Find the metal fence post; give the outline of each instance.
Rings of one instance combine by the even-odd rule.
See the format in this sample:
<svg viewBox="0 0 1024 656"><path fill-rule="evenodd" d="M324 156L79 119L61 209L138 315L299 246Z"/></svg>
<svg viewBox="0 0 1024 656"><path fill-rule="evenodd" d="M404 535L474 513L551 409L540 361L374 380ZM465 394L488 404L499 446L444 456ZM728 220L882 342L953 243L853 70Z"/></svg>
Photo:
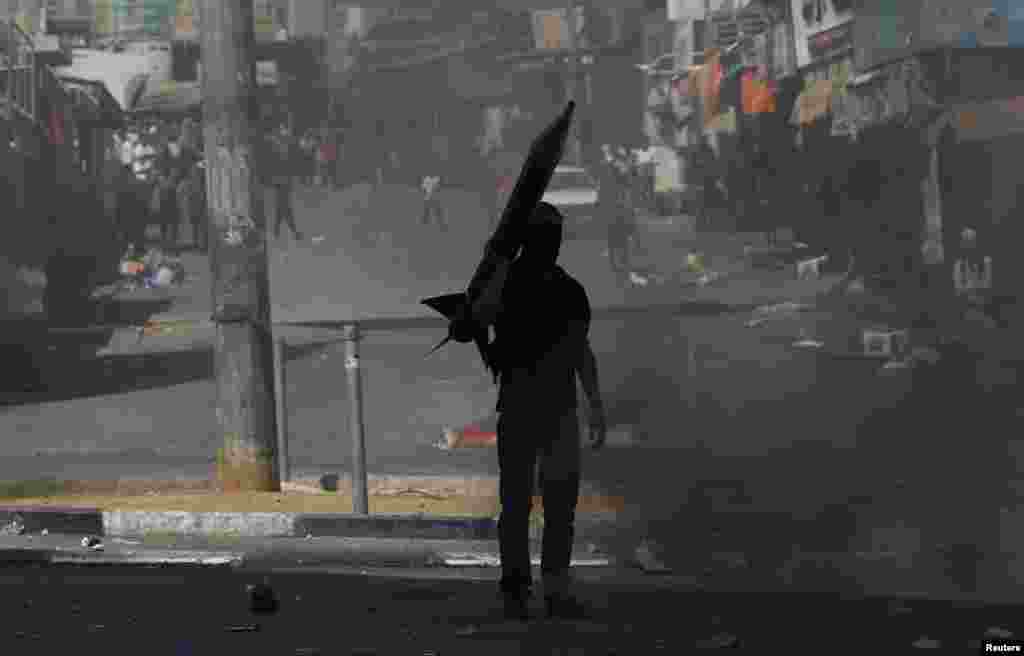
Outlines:
<svg viewBox="0 0 1024 656"><path fill-rule="evenodd" d="M290 481L290 468L288 452L288 418L286 392L286 360L287 344L285 339L278 338L274 340L274 379L275 391L277 446L279 477L282 482Z"/></svg>
<svg viewBox="0 0 1024 656"><path fill-rule="evenodd" d="M352 474L353 513L368 516L368 485L366 467L366 456L362 398L362 384L358 345L360 333L358 324L349 324L344 329L345 349L345 366L348 384L350 408L350 425L353 451Z"/></svg>

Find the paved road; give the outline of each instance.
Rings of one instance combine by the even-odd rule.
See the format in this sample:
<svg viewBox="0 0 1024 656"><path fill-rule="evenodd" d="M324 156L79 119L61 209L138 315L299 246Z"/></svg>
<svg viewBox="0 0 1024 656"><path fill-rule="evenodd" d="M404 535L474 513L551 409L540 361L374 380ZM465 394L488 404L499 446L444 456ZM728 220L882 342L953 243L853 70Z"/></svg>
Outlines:
<svg viewBox="0 0 1024 656"><path fill-rule="evenodd" d="M711 300L756 303L802 296L800 287L776 277L739 279L728 285L690 294L697 316L615 313L596 320L592 332L613 424L635 424L642 447L586 455L586 477L628 500L622 549L635 547L636 535L649 535L663 546L670 564L690 574L712 550L745 551L761 576L772 577L800 562L799 552L900 554L882 557L860 583L945 594L970 585L1012 596L1024 575L1015 556L1024 546L1019 509L1019 420L978 405L968 392L974 371L958 374L967 385L925 390L905 376L879 377L876 363L827 357L790 348L801 331L832 344L844 341L844 323L823 310L748 328L749 313L721 314ZM1 479L47 476L86 478L208 476L219 442L213 405L212 358L208 349L196 348L172 355L111 356L85 364L52 362L48 403L26 396L0 412L0 434L7 436L0 471ZM362 346L368 455L371 472L406 474L496 474L494 454L488 451L442 452L433 447L442 428L489 415L495 391L469 347L451 347L426 360L423 356L439 337L438 329L372 333ZM350 445L342 352L339 347L296 350L287 370L291 453L297 475L349 470ZM983 553L971 564L949 570L949 548L975 544ZM989 429L979 433L976 416L989 417Z"/></svg>
<svg viewBox="0 0 1024 656"><path fill-rule="evenodd" d="M501 621L493 581L441 580L411 572L367 576L314 569L286 574L185 568L6 568L0 569L0 610L5 618L0 639L14 653L58 653L74 645L75 651L127 654L147 653L179 656L220 653L271 654L480 654L589 654L684 653L708 645L712 638L733 639L762 653L833 650L836 644L860 653L897 653L925 636L962 653L992 628L1021 631L1019 609L990 607L962 608L924 602L900 605L892 600L844 601L830 595L775 595L698 593L640 585L619 585L599 580L580 585L581 594L595 609L591 620L580 622L535 621L525 626ZM279 611L271 616L251 614L246 584L268 584L280 601Z"/></svg>
<svg viewBox="0 0 1024 656"><path fill-rule="evenodd" d="M490 231L485 212L477 196L461 190L445 190L440 193L451 224L447 230L421 224L422 196L415 188L393 185L372 188L364 183L338 192L302 189L296 195L297 220L306 238L299 243L288 233L271 243L271 289L275 321L340 321L358 319L396 319L426 316L421 299L463 288L476 265ZM563 247L562 264L585 284L595 307L637 306L657 302L675 302L678 291L649 289L642 295L616 279L610 268L602 239L568 241ZM685 256L669 251L675 267L680 268Z"/></svg>

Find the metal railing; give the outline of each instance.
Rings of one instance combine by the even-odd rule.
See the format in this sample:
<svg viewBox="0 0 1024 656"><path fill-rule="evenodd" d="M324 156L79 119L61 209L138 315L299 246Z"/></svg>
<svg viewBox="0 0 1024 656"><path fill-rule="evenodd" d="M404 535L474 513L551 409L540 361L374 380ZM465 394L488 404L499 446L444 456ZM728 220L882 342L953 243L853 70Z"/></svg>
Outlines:
<svg viewBox="0 0 1024 656"><path fill-rule="evenodd" d="M37 94L35 50L32 40L12 19L0 21L0 101L17 113L33 121L37 120Z"/></svg>

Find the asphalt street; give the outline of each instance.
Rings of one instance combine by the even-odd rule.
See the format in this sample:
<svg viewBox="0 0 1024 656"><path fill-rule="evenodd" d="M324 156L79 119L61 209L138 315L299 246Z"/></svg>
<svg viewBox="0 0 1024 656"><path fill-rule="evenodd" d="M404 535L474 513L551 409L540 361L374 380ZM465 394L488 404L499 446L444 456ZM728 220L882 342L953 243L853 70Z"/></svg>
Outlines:
<svg viewBox="0 0 1024 656"><path fill-rule="evenodd" d="M494 581L439 579L414 571L379 573L338 572L315 568L284 573L224 568L156 567L9 567L0 568L0 612L4 618L0 640L9 654L53 654L71 649L83 653L197 655L228 653L263 654L479 654L600 654L687 653L695 648L748 647L762 653L814 653L844 649L858 653L898 653L923 642L960 653L979 652L985 633L1020 632L1019 609L883 599L855 600L829 595L716 594L598 580L578 584L579 595L592 607L591 617L584 621L558 622L537 619L525 625L503 621ZM273 614L252 613L250 585L268 586L278 604Z"/></svg>
<svg viewBox="0 0 1024 656"><path fill-rule="evenodd" d="M801 299L808 288L779 276L749 278L700 292L664 291L694 313L607 313L593 322L592 335L612 425L634 425L639 447L585 454L585 478L626 499L622 548L631 550L641 534L661 544L669 564L686 573L702 568L709 552L729 550L746 553L754 575L767 580L789 567L792 579L808 578L812 588L829 579L801 564L800 551L901 555L878 557L870 577L893 588L950 594L981 585L1010 597L1024 575L1015 557L1024 545L1018 501L1019 418L988 414L990 428L980 434L967 392L974 372L963 373L964 385L924 389L907 374L880 376L878 362L839 358L791 348L801 336L817 337L830 345L848 338L829 311L780 314L763 325L750 328L751 311L725 311L717 296L739 305ZM210 476L218 438L210 350L199 347L172 354L113 355L83 363L72 358L54 366L43 397L20 397L0 411L0 434L7 436L0 479ZM423 327L370 333L361 345L369 471L373 473L467 475L496 472L495 454L487 450L441 451L434 446L443 429L490 416L496 392L470 347L453 346L425 359L441 331ZM348 471L351 451L342 346L295 348L288 366L290 453L296 475ZM312 244L341 215L327 210L298 216L310 244L295 244L287 234L275 251L310 263L288 283L297 294L303 279L318 281L314 269L344 258L305 258L302 249L330 247ZM977 563L950 571L947 557L952 545L979 544ZM845 572L827 586L857 588ZM453 252L470 269L476 257ZM342 288L345 274L335 272L335 284Z"/></svg>

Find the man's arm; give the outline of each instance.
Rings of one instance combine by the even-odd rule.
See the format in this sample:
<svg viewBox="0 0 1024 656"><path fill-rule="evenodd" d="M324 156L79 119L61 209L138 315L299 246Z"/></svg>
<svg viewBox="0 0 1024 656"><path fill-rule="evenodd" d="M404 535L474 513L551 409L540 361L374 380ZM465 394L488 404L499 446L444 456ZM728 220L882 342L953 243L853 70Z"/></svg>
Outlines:
<svg viewBox="0 0 1024 656"><path fill-rule="evenodd" d="M607 439L607 420L603 402L600 391L596 358L588 339L584 338L578 374L590 407L589 418L589 434L592 448L601 450Z"/></svg>
<svg viewBox="0 0 1024 656"><path fill-rule="evenodd" d="M579 379L592 412L598 412L603 416L604 410L603 401L600 390L597 360L588 339L584 337L578 370Z"/></svg>

